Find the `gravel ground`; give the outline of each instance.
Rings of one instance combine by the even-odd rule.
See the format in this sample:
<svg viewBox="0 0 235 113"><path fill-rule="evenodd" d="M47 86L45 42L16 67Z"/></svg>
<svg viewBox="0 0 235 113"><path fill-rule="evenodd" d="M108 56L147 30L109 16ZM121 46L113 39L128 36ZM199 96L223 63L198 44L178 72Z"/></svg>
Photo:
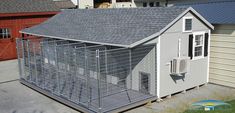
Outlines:
<svg viewBox="0 0 235 113"><path fill-rule="evenodd" d="M225 100L223 101L231 100L235 99L235 88L231 88L213 84L208 84L208 85L200 87L199 89L193 89L188 91L184 94L178 94L174 95L169 99L163 99L163 101L159 103L155 102L151 104L153 105L148 106L146 105L126 112L131 113L141 113L145 112L152 113L180 113L184 111L194 102L202 100L208 99Z"/></svg>
<svg viewBox="0 0 235 113"><path fill-rule="evenodd" d="M79 112L62 104L43 95L19 83L18 79L18 75L17 60L11 60L7 61L0 62L0 100L1 98L0 105L0 113L77 113ZM150 105L141 106L128 111L126 113L178 113L182 112L187 109L190 104L196 101L205 99L209 99L228 100L235 99L235 89L217 85L211 84L206 85L208 86L203 86L198 89L193 89L186 92L186 94L177 94L173 96L169 99L163 99L161 103L154 102Z"/></svg>

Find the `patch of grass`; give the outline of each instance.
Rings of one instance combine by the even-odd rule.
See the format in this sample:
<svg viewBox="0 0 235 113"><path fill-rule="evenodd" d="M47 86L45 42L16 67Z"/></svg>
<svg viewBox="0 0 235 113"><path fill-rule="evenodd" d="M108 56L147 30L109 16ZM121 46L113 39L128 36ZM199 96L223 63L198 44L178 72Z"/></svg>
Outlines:
<svg viewBox="0 0 235 113"><path fill-rule="evenodd" d="M226 103L232 104L231 105L231 109L225 110L220 110L210 111L196 110L187 110L184 112L182 113L235 113L235 100L231 100L233 101L227 101Z"/></svg>

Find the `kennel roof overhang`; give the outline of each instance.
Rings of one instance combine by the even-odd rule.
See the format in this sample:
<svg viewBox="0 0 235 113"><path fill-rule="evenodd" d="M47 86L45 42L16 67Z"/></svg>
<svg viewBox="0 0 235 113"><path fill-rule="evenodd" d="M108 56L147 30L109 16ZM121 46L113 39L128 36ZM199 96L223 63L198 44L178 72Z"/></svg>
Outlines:
<svg viewBox="0 0 235 113"><path fill-rule="evenodd" d="M72 9L64 10L60 13L50 19L46 21L41 24L28 28L24 29L19 32L23 33L38 36L77 41L99 44L116 46L125 47L131 48L157 37L161 34L188 12L191 11L201 19L209 28L213 29L213 26L191 7L158 7L154 8L139 8L105 9Z"/></svg>

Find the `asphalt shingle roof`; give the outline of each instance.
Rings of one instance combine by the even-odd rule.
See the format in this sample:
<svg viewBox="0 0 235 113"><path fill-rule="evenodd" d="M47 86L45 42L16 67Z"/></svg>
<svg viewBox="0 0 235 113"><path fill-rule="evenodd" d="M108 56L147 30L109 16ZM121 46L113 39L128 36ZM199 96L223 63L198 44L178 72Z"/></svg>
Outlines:
<svg viewBox="0 0 235 113"><path fill-rule="evenodd" d="M63 0L59 1L54 1L56 5L57 6L61 9L67 9L72 8L76 8L76 5L74 4L73 3L71 0Z"/></svg>
<svg viewBox="0 0 235 113"><path fill-rule="evenodd" d="M55 4L52 0L1 0L0 3L0 13L16 13L27 12L25 13L30 12L45 12L58 11L60 10Z"/></svg>
<svg viewBox="0 0 235 113"><path fill-rule="evenodd" d="M96 42L110 44L130 45L151 35L160 31L188 8L184 7L173 7L163 8L159 7L157 8L134 8L126 9L128 8L118 9L71 9L65 10L53 17L47 21L39 25L29 28L23 30L24 33L28 33L41 36L56 37L83 41Z"/></svg>
<svg viewBox="0 0 235 113"><path fill-rule="evenodd" d="M218 2L202 4L190 5L189 6L193 7L196 11L200 13L203 17L211 23L214 24L235 24L235 1L231 2Z"/></svg>

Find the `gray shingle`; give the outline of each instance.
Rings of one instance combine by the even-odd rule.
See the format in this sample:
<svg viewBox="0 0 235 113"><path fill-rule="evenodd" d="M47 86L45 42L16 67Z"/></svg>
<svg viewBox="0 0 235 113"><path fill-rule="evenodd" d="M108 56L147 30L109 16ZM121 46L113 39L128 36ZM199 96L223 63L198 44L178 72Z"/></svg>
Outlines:
<svg viewBox="0 0 235 113"><path fill-rule="evenodd" d="M153 34L158 32L171 22L188 8L184 7L170 7L168 8L135 8L125 9L127 8L121 9L81 9L65 10L47 21L39 25L23 30L23 32L40 35L58 37L62 38L80 40L85 41L89 41L103 43L124 45L128 45L132 44Z"/></svg>
<svg viewBox="0 0 235 113"><path fill-rule="evenodd" d="M61 9L65 9L76 8L76 5L74 4L73 3L71 0L61 0L59 1L54 1L57 7L59 7Z"/></svg>
<svg viewBox="0 0 235 113"><path fill-rule="evenodd" d="M29 12L43 12L58 11L60 10L55 4L52 0L1 0L0 3L0 13L12 13Z"/></svg>

